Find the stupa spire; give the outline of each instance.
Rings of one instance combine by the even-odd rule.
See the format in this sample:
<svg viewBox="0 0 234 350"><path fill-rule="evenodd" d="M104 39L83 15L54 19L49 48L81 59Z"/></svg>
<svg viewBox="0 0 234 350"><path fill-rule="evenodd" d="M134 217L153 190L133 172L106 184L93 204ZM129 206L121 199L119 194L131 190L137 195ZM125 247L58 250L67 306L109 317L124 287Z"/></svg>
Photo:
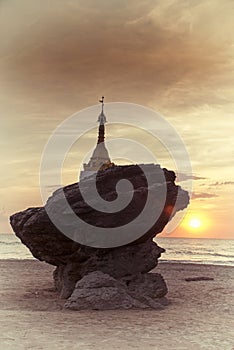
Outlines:
<svg viewBox="0 0 234 350"><path fill-rule="evenodd" d="M99 101L102 105L101 113L100 114L98 118L99 126L99 131L97 144L104 142L105 138L105 128L106 118L104 112L104 96L102 96L102 97Z"/></svg>
<svg viewBox="0 0 234 350"><path fill-rule="evenodd" d="M102 105L102 113L104 113L104 96L102 96L102 97L99 101Z"/></svg>
<svg viewBox="0 0 234 350"><path fill-rule="evenodd" d="M107 123L106 122L106 118L104 112L104 96L102 96L102 97L99 101L102 105L102 107L101 112L98 118L98 121L100 125L103 124Z"/></svg>

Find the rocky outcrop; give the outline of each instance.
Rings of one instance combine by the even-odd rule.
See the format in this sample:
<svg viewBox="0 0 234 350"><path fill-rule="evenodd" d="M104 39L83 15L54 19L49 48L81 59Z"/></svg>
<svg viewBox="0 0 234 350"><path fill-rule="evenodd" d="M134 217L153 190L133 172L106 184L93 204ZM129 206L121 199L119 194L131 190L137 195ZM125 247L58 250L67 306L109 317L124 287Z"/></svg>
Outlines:
<svg viewBox="0 0 234 350"><path fill-rule="evenodd" d="M83 247L70 257L70 261L63 265L59 265L54 272L54 279L57 290L59 290L62 298L66 298L70 296L78 280L91 272L98 270L108 274L118 279L127 276L131 276L140 273L146 273L156 267L158 259L165 250L157 245L154 241L149 240L144 243L112 249L99 249Z"/></svg>
<svg viewBox="0 0 234 350"><path fill-rule="evenodd" d="M153 197L151 208L152 214L160 204L160 196L163 188L166 188L166 195L162 210L156 220L143 232L141 236L131 240L125 245L110 248L94 247L78 243L61 232L53 223L48 213L53 215L62 222L68 215L64 204L63 195L64 195L74 214L89 225L99 228L106 228L110 230L127 225L140 215L146 204L149 193L149 187L146 177L139 166L114 166L98 173L96 180L97 189L101 198L108 204L118 197L116 186L121 179L127 179L133 185L133 195L130 203L123 209L115 213L106 212L97 210L85 202L81 193L79 183L72 184L54 192L44 207L30 208L11 216L10 221L14 232L29 249L35 258L56 266L54 274L55 285L62 298L70 297L78 281L95 271L100 271L118 280L131 277L136 275L143 280L133 279L129 283L128 294L134 299L134 290L145 283L149 289L158 290L160 297L165 291L160 293L156 286L156 280L148 279L147 275L139 277L139 274L145 274L157 266L157 261L164 249L157 246L152 239L161 232L170 219L177 211L185 208L189 202L188 193L175 184L175 176L174 172L162 169L157 165L147 165L148 179L151 178L150 192ZM66 225L72 233L84 234L81 228L72 221L67 220ZM83 189L89 191L91 178L86 178L83 183ZM138 302L145 303L144 288L143 286L141 292L142 298L137 298ZM126 235L130 234L126 229ZM85 234L90 233L86 230Z"/></svg>
<svg viewBox="0 0 234 350"><path fill-rule="evenodd" d="M149 273L142 277L141 275L126 279L118 280L115 279L109 275L99 271L95 271L85 276L79 281L78 281L72 294L65 304L65 308L76 310L92 309L95 310L120 309L128 309L135 308L148 309L146 308L162 309L165 304L165 299L161 298L167 293L167 287L161 275Z"/></svg>

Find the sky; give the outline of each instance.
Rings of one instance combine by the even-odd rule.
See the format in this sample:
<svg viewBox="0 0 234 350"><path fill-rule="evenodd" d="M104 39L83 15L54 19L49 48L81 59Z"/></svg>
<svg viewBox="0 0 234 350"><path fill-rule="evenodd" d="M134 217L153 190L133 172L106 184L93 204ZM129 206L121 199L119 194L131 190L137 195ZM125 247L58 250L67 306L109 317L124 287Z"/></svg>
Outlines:
<svg viewBox="0 0 234 350"><path fill-rule="evenodd" d="M0 101L1 131L0 218L0 232L12 232L8 222L9 215L29 207L42 205L39 184L40 159L45 145L53 130L69 116L84 108L97 104L99 98L104 94L107 102L125 102L143 105L161 114L177 131L187 148L194 173L182 175L193 179L193 194L186 218L173 232L162 234L168 236L234 238L234 204L233 200L234 180L234 118L233 114L234 106L234 2L230 0L98 0L51 0L40 2L28 0L0 0ZM89 138L94 145L96 136L94 131ZM77 155L77 162L82 161L82 149ZM160 165L168 166L166 157ZM67 181L74 180L68 171ZM96 128L96 114L93 120ZM183 180L179 183L183 188Z"/></svg>

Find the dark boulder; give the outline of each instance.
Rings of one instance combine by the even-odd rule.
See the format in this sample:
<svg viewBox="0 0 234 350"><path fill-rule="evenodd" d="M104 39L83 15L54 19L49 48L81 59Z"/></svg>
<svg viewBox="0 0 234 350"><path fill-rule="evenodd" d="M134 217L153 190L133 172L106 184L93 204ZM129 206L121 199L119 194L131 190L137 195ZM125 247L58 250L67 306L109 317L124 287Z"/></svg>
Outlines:
<svg viewBox="0 0 234 350"><path fill-rule="evenodd" d="M157 261L164 249L159 247L153 242L153 238L160 233L171 218L177 211L185 209L189 202L188 193L175 184L175 173L162 168L158 165L151 164L146 166L146 171L151 183L150 191L154 198L151 208L152 214L161 205L160 201L162 190L166 188L165 200L160 213L153 223L144 231L140 237L131 240L125 245L110 248L92 247L77 242L63 234L52 222L48 213L52 214L59 220L64 221L67 214L63 198L64 194L72 210L81 220L95 227L107 228L111 230L130 223L141 214L147 201L149 190L148 182L140 166L135 165L125 166L115 166L97 173L96 184L99 194L107 203L115 200L118 196L116 185L122 179L126 179L133 185L132 198L129 204L123 209L115 213L110 213L96 210L84 201L80 189L80 184L76 183L57 190L48 200L45 207L30 208L11 216L10 221L14 232L29 249L35 258L56 266L54 274L55 285L62 297L67 298L71 295L77 282L84 276L95 271L100 271L118 279L128 276L132 276L138 273L146 273L157 266ZM70 231L79 232L80 228L67 219L66 224ZM83 180L83 188L88 191L92 177ZM126 229L126 235L130 234Z"/></svg>

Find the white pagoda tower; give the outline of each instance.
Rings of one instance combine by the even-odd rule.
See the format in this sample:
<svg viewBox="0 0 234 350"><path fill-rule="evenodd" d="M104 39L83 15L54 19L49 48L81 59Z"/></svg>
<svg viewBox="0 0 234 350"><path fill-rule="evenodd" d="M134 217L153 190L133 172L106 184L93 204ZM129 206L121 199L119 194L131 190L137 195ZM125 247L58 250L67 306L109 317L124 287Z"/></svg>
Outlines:
<svg viewBox="0 0 234 350"><path fill-rule="evenodd" d="M109 156L108 151L105 146L105 124L107 121L104 112L104 96L102 96L102 99L98 101L101 103L102 107L101 112L98 118L99 126L98 133L98 137L97 144L89 161L86 165L86 163L83 164L83 171L81 171L80 176L80 180L84 179L84 178L93 174L99 170L103 170L114 165L111 161Z"/></svg>

